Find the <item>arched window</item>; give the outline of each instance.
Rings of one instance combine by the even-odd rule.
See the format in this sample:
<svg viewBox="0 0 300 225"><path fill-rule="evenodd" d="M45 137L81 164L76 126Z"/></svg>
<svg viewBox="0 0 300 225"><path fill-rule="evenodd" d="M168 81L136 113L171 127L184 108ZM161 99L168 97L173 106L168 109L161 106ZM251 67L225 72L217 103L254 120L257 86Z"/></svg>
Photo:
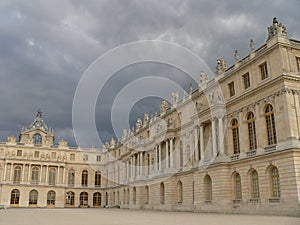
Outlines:
<svg viewBox="0 0 300 225"><path fill-rule="evenodd" d="M21 177L21 166L15 166L14 169L14 181L13 179L14 183L18 183L16 184L20 183Z"/></svg>
<svg viewBox="0 0 300 225"><path fill-rule="evenodd" d="M183 186L181 181L178 181L177 186L177 195L178 203L182 203L183 201Z"/></svg>
<svg viewBox="0 0 300 225"><path fill-rule="evenodd" d="M161 182L160 185L160 203L163 204L165 203L165 188L164 183Z"/></svg>
<svg viewBox="0 0 300 225"><path fill-rule="evenodd" d="M93 207L98 208L96 207L101 207L101 193L97 192L93 194Z"/></svg>
<svg viewBox="0 0 300 225"><path fill-rule="evenodd" d="M88 205L88 193L86 192L81 192L80 195L80 207L87 207Z"/></svg>
<svg viewBox="0 0 300 225"><path fill-rule="evenodd" d="M100 171L96 171L95 174L95 187L100 187L101 185L101 175Z"/></svg>
<svg viewBox="0 0 300 225"><path fill-rule="evenodd" d="M275 123L275 119L274 115L273 108L271 105L267 105L265 111L266 125L267 129L268 145L276 144L277 143L276 130Z"/></svg>
<svg viewBox="0 0 300 225"><path fill-rule="evenodd" d="M254 114L251 112L249 112L247 116L248 131L249 141L249 149L252 150L256 149L257 148L256 133L256 129L255 125Z"/></svg>
<svg viewBox="0 0 300 225"><path fill-rule="evenodd" d="M127 204L129 204L130 196L130 191L128 187L127 192Z"/></svg>
<svg viewBox="0 0 300 225"><path fill-rule="evenodd" d="M254 170L250 173L251 185L251 198L254 199L259 199L260 196L259 191L259 185L258 174L256 170Z"/></svg>
<svg viewBox="0 0 300 225"><path fill-rule="evenodd" d="M70 171L69 169L68 176L68 186L70 187L74 187L75 181L75 172L72 168Z"/></svg>
<svg viewBox="0 0 300 225"><path fill-rule="evenodd" d="M70 191L66 193L66 205L67 207L71 207L75 205L75 196L74 192Z"/></svg>
<svg viewBox="0 0 300 225"><path fill-rule="evenodd" d="M212 201L212 181L210 176L208 175L207 174L204 178L204 200L208 202Z"/></svg>
<svg viewBox="0 0 300 225"><path fill-rule="evenodd" d="M113 193L113 198L112 200L113 206L116 202L116 194L114 190Z"/></svg>
<svg viewBox="0 0 300 225"><path fill-rule="evenodd" d="M126 202L126 190L124 188L123 193L123 204L127 203Z"/></svg>
<svg viewBox="0 0 300 225"><path fill-rule="evenodd" d="M87 170L83 170L82 175L81 185L84 186L88 186L88 171Z"/></svg>
<svg viewBox="0 0 300 225"><path fill-rule="evenodd" d="M11 191L11 198L10 205L13 206L19 206L20 195L20 191L17 189L15 189Z"/></svg>
<svg viewBox="0 0 300 225"><path fill-rule="evenodd" d="M242 199L241 184L241 178L239 173L234 173L233 177L234 193L234 199L236 200L240 200Z"/></svg>
<svg viewBox="0 0 300 225"><path fill-rule="evenodd" d="M39 134L37 133L33 135L33 141L34 145L42 145L42 136Z"/></svg>
<svg viewBox="0 0 300 225"><path fill-rule="evenodd" d="M32 169L31 178L31 183L34 184L38 184L39 172L39 168L36 166L35 165Z"/></svg>
<svg viewBox="0 0 300 225"><path fill-rule="evenodd" d="M271 197L274 198L280 198L280 182L278 169L276 167L272 167L270 171L271 179Z"/></svg>
<svg viewBox="0 0 300 225"><path fill-rule="evenodd" d="M54 168L50 168L49 173L49 185L55 185L56 183L56 169Z"/></svg>
<svg viewBox="0 0 300 225"><path fill-rule="evenodd" d="M136 187L133 187L133 204L136 204Z"/></svg>
<svg viewBox="0 0 300 225"><path fill-rule="evenodd" d="M55 203L56 193L52 190L48 192L47 195L47 207L54 207L55 205Z"/></svg>
<svg viewBox="0 0 300 225"><path fill-rule="evenodd" d="M239 132L238 121L235 119L233 119L232 124L232 132L233 142L233 146L234 154L236 154L240 153L240 149L239 136Z"/></svg>
<svg viewBox="0 0 300 225"><path fill-rule="evenodd" d="M149 204L149 186L146 186L145 189L146 199L145 200L145 204Z"/></svg>
<svg viewBox="0 0 300 225"><path fill-rule="evenodd" d="M31 190L29 194L29 206L36 206L37 204L38 196L38 192L35 190Z"/></svg>

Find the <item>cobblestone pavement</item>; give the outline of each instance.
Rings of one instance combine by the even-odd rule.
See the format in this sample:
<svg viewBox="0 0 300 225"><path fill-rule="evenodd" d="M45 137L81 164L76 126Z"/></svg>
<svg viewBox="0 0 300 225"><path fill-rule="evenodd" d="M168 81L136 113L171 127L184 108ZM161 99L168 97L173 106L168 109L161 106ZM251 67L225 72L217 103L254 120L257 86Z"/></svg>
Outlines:
<svg viewBox="0 0 300 225"><path fill-rule="evenodd" d="M211 225L233 225L237 224L242 225L278 225L300 225L300 218L292 217L268 216L244 215L220 214L193 213L187 212L171 212L151 211L137 210L115 209L22 209L14 209L0 210L0 225L196 225L200 224Z"/></svg>

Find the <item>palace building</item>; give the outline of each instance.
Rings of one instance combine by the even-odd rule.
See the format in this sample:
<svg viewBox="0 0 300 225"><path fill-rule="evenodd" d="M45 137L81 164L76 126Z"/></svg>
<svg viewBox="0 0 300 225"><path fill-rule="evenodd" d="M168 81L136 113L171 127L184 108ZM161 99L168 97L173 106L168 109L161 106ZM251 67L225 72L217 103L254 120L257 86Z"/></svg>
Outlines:
<svg viewBox="0 0 300 225"><path fill-rule="evenodd" d="M236 51L234 65L227 67L224 58L218 60L214 79L209 79L205 72L200 73L198 87L195 91L190 86L190 90L180 101L177 93L173 93L170 105L164 100L160 107L160 114L155 116L145 115L143 119L138 119L134 130L124 130L122 140L106 143L102 149L73 147L69 147L66 141L60 140L58 146L54 145L54 130L46 126L40 110L30 126L23 128L18 141L13 137L8 137L7 141L0 143L0 204L6 207L115 207L134 209L147 209L180 211L257 214L300 215L300 41L289 39L285 27L274 18L273 23L268 29L268 37L266 43L256 49L251 39L249 54L241 59Z"/></svg>

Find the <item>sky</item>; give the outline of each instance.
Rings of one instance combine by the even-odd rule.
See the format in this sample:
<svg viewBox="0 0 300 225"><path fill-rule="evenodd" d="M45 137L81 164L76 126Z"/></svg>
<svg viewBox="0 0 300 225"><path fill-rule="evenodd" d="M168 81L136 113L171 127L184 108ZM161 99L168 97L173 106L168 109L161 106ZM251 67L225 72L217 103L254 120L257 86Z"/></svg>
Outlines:
<svg viewBox="0 0 300 225"><path fill-rule="evenodd" d="M249 54L249 40L253 38L256 48L265 43L267 36L267 27L271 25L274 16L287 27L288 37L300 40L300 0L258 0L248 1L232 0L224 1L186 0L97 0L81 1L77 0L27 1L0 0L0 140L5 142L8 135L18 136L22 126L28 126L33 120L38 109L42 108L44 120L47 124L55 129L56 141L62 138L69 141L70 145L76 145L72 122L72 106L75 92L80 80L87 69L98 57L119 46L132 42L146 40L157 40L171 42L189 49L202 58L214 72L217 58L224 57L229 67L234 61L234 51L238 50L240 57ZM178 78L180 84L188 87L189 83L182 72L170 66L147 62L135 65L119 70L115 75L113 84L107 85L110 94L97 101L95 116L96 126L103 142L114 136L114 132L111 127L110 114L113 100L124 84L134 80L141 74L159 75L163 74L167 77ZM131 127L137 117L141 117L145 113L153 114L159 110L160 98L156 97L150 97L139 100L132 108L130 112L130 117L126 119ZM143 88L137 89L137 93L143 92ZM123 101L124 107L128 103Z"/></svg>

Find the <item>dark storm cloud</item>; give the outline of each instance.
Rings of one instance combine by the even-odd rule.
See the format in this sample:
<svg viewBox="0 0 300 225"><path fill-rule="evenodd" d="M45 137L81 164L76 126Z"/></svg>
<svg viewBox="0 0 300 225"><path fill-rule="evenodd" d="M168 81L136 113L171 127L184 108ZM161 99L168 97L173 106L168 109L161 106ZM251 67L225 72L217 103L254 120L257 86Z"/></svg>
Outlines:
<svg viewBox="0 0 300 225"><path fill-rule="evenodd" d="M225 57L228 65L232 63L235 49L239 50L240 58L249 53L249 41L252 37L257 47L265 42L267 35L267 28L271 23L274 16L287 27L288 35L292 38L300 39L300 16L299 12L300 0L281 1L277 0L261 1L240 1L236 0L226 1L184 1L180 0L164 1L129 1L123 0L91 1L22 1L2 0L0 4L0 100L1 107L0 116L0 139L5 140L7 136L12 134L17 136L21 127L30 124L35 115L35 111L39 108L43 108L45 122L55 128L57 139L64 138L75 144L72 131L72 103L77 84L85 70L96 58L112 48L128 42L147 39L156 39L174 42L190 49L203 58L214 72L216 58ZM157 104L157 100L151 100L146 108L137 103L137 109L132 110L131 121L134 115L140 116L149 108L149 113L153 111L153 104ZM109 127L109 121L103 121L99 111L96 118L104 136L110 138L113 134L105 129ZM104 107L109 112L110 103L96 107ZM145 71L152 70L146 66Z"/></svg>

